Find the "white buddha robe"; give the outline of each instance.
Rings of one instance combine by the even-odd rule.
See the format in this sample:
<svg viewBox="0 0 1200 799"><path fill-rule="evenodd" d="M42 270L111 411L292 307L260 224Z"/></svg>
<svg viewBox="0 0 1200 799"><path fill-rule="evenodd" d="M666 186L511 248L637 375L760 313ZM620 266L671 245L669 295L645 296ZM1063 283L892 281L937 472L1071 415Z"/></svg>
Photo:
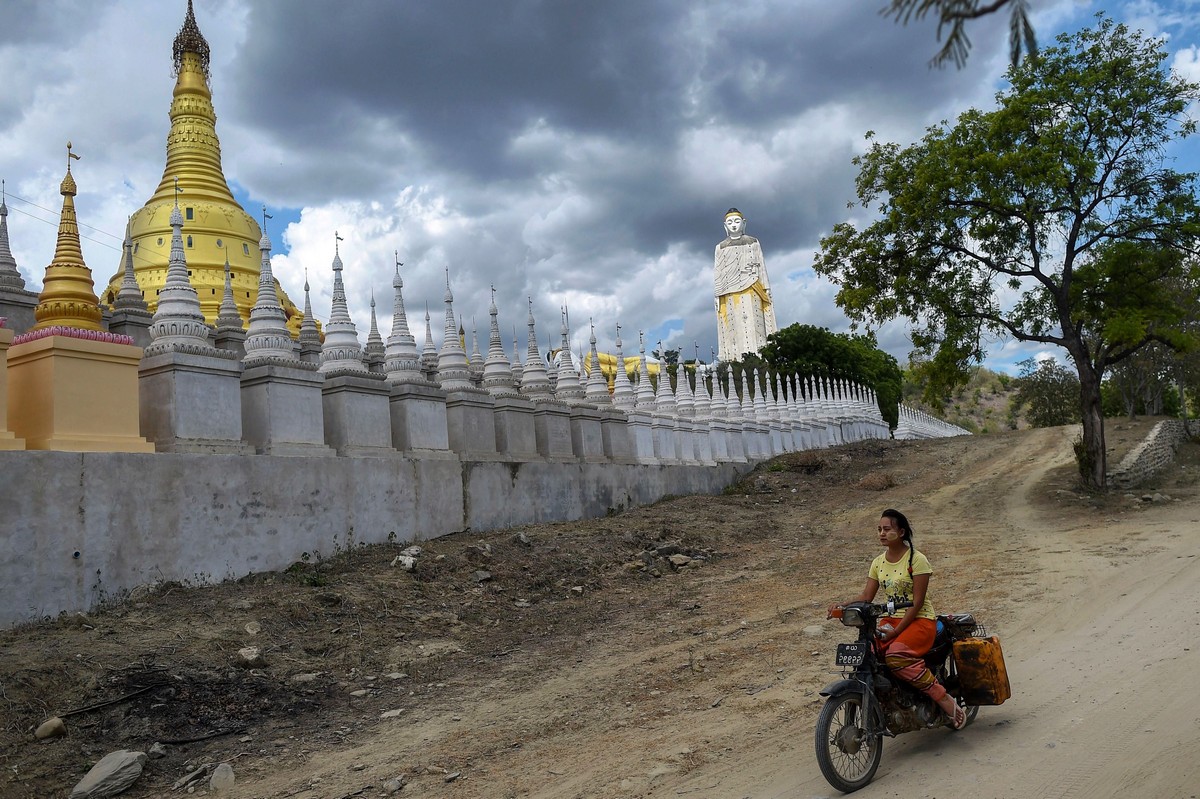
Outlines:
<svg viewBox="0 0 1200 799"><path fill-rule="evenodd" d="M757 239L747 234L735 238L729 237L716 246L714 258L715 305L718 319L718 357L721 361L738 360L747 352L756 352L767 343L767 335L778 331L761 247Z"/></svg>

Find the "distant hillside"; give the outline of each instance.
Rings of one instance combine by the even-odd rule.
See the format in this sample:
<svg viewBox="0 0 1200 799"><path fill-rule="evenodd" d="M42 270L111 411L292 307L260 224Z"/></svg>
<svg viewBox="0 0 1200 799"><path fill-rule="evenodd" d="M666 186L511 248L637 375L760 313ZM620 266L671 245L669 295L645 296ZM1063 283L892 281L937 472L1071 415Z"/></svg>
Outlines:
<svg viewBox="0 0 1200 799"><path fill-rule="evenodd" d="M983 367L977 367L968 383L957 391L942 408L931 407L920 399L921 387L906 381L903 387L903 402L910 407L915 407L976 434L980 434L1017 429L1027 429L1029 425L1023 413L1014 415L1012 411L1012 399L1016 392L1013 378L1007 374L995 372Z"/></svg>

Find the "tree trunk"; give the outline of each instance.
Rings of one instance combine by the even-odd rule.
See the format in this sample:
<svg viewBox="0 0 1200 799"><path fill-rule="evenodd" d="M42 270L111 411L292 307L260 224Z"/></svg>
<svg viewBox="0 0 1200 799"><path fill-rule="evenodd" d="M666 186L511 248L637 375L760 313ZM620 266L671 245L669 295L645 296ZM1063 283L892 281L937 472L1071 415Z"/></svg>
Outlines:
<svg viewBox="0 0 1200 799"><path fill-rule="evenodd" d="M1086 486L1102 489L1106 487L1106 452L1104 434L1104 420L1101 401L1100 381L1099 375L1088 365L1078 368L1081 388L1082 438L1076 452L1082 478Z"/></svg>

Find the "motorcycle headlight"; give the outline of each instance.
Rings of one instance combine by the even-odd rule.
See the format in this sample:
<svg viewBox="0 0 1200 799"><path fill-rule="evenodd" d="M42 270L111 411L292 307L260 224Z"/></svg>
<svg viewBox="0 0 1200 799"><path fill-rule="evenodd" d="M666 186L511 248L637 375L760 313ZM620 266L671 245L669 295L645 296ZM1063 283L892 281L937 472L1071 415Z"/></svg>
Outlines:
<svg viewBox="0 0 1200 799"><path fill-rule="evenodd" d="M860 609L855 607L845 607L842 611L841 621L845 626L860 627L864 626L864 618Z"/></svg>

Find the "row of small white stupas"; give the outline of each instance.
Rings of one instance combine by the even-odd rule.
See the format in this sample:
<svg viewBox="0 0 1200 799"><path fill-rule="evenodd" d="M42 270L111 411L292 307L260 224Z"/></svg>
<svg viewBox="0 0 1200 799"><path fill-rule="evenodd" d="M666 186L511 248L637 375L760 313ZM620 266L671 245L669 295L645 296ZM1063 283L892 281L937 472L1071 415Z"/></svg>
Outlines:
<svg viewBox="0 0 1200 799"><path fill-rule="evenodd" d="M539 350L530 300L526 360L522 363L515 339L512 359L503 351L493 290L488 354L482 355L475 332L468 358L455 317L447 269L444 336L436 349L426 309L424 347L419 353L409 326L397 259L391 332L385 343L379 332L372 299L371 328L364 348L348 311L341 256L335 240L332 307L322 343L305 283L305 307L298 342L291 339L275 287L264 220L258 293L245 330L235 305L228 270L215 330L206 324L197 294L189 279L182 233L183 219L177 203L171 215L172 238L168 273L151 318L135 280L128 236L126 242L124 280L113 306L113 318L146 318L149 337L139 372L141 433L164 451L252 452L301 455L378 455L397 450L450 450L469 457L577 459L654 463L747 462L786 452L890 436L873 391L844 380L744 373L725 390L716 379L691 381L680 366L674 388L665 370L652 382L641 340L636 387L625 372L623 346L617 326L615 377L611 388L601 369L593 327L590 358L574 362L564 313L560 348L548 367ZM904 408L898 437L943 436L966 432Z"/></svg>
<svg viewBox="0 0 1200 799"><path fill-rule="evenodd" d="M920 410L901 405L899 409L899 417L897 427L893 434L895 439L921 439L960 436L971 434L968 430L933 416Z"/></svg>

